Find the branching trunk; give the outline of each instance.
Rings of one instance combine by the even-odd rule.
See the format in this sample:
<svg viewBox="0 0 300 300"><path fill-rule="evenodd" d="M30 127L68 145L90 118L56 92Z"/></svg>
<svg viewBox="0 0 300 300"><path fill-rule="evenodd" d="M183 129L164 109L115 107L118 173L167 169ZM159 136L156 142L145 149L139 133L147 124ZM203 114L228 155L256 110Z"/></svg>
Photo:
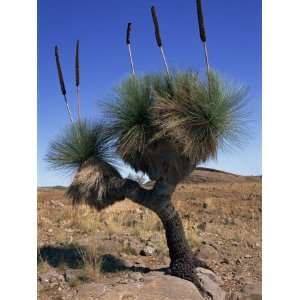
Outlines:
<svg viewBox="0 0 300 300"><path fill-rule="evenodd" d="M175 189L175 185L170 185L162 181L158 181L152 191L140 189L131 195L133 201L150 209L158 215L164 226L169 253L171 261L170 268L172 275L191 281L195 284L201 293L206 296L212 296L208 291L204 289L201 280L197 275L196 271L196 267L201 267L208 268L206 263L195 259L191 249L186 238L183 225L179 214L176 210L171 201L171 197Z"/></svg>

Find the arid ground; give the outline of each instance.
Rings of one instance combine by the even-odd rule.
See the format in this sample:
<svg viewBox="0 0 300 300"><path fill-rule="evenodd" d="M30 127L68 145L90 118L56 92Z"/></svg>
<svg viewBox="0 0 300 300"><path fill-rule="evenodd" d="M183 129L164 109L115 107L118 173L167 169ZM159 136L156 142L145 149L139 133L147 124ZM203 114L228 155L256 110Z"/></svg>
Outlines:
<svg viewBox="0 0 300 300"><path fill-rule="evenodd" d="M146 282L147 276L163 272L169 263L168 252L162 226L159 220L153 213L126 200L115 205L99 213L85 206L73 208L69 200L64 198L64 188L38 188L38 291L39 299L114 299L113 295L105 297L105 288L110 291L122 287L122 291L132 288L132 284ZM185 182L177 187L173 200L182 217L190 244L199 257L206 260L209 265L221 278L224 289L229 292L260 294L261 276L261 177L251 176L246 177L208 169L197 169ZM119 299L152 299L151 297L135 298L125 294Z"/></svg>

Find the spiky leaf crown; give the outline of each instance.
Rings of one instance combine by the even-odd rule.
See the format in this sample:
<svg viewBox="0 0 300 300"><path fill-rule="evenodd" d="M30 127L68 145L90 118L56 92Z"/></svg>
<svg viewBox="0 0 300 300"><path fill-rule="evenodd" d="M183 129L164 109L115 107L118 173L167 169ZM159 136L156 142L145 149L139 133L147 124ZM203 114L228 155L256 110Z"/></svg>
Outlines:
<svg viewBox="0 0 300 300"><path fill-rule="evenodd" d="M186 72L174 72L169 76L165 74L158 74L125 80L117 90L115 99L108 106L108 112L111 116L110 121L111 130L117 141L117 150L124 160L136 168L136 163L149 147L163 139L173 141L182 150L184 155L194 162L202 162L212 157L216 157L218 147L238 141L244 122L243 106L247 91L242 87L235 87L222 80L215 72L210 72L208 81L201 81L197 72L188 71Z"/></svg>
<svg viewBox="0 0 300 300"><path fill-rule="evenodd" d="M161 73L129 78L122 82L115 91L114 98L107 101L106 110L106 127L85 121L80 124L76 123L65 130L64 134L51 144L47 158L50 164L56 168L76 169L91 157L96 158L98 162L113 165L112 159L118 155L137 171L147 172L151 179L156 179L163 175L177 172L178 178L182 169L182 163L186 164L187 160L193 167L198 163L216 157L218 149L225 145L230 145L234 142L239 142L245 123L246 116L243 111L243 106L246 95L246 90L229 84L213 72L209 72L209 80L201 80L198 73L189 71L183 72L174 72L169 75Z"/></svg>
<svg viewBox="0 0 300 300"><path fill-rule="evenodd" d="M82 164L91 159L100 163L114 165L114 159L113 152L111 149L111 140L107 134L107 130L103 125L83 120L82 121L71 124L64 129L62 134L55 139L50 144L46 159L52 168L57 169L75 170L82 166Z"/></svg>

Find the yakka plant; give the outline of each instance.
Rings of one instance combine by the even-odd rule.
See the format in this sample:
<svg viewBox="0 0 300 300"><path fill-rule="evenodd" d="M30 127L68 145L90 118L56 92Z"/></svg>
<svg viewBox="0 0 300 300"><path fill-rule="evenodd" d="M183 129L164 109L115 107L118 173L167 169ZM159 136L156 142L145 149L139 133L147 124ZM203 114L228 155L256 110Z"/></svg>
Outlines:
<svg viewBox="0 0 300 300"><path fill-rule="evenodd" d="M60 169L64 168L74 170L75 174L73 180L66 193L74 204L85 203L99 211L119 201L128 199L155 212L162 222L164 228L171 261L170 266L171 274L193 282L204 296L210 293L203 288L203 283L196 273L196 267L209 268L205 262L195 258L186 238L181 219L171 200L177 185L194 170L197 165L217 156L219 148L239 141L245 124L245 116L243 109L246 92L244 88L232 85L222 79L216 72L207 69L207 77L204 81L197 72L189 71L169 72L137 76L132 69L134 75L123 81L115 90L114 97L105 104L105 121L93 123L83 119L79 122L71 123L59 137L51 143L47 158L52 167ZM122 178L117 163L120 158L135 170L147 174L154 183L154 187L150 189L129 178ZM126 43L130 44L128 36L130 28L129 24Z"/></svg>

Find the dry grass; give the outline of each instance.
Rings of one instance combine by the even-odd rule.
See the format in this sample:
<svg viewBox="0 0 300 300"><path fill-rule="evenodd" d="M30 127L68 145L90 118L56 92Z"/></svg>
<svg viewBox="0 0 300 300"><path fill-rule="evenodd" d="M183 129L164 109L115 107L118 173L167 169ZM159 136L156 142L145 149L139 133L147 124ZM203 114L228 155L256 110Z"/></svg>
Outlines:
<svg viewBox="0 0 300 300"><path fill-rule="evenodd" d="M83 264L82 269L82 273L85 277L90 279L94 281L98 281L102 276L101 271L101 254L103 253L102 248L102 246L98 239L94 239L85 249L78 247L78 253L81 259Z"/></svg>
<svg viewBox="0 0 300 300"><path fill-rule="evenodd" d="M103 281L107 273L101 268L103 255L111 254L116 257L125 257L132 262L137 261L150 268L165 265L168 257L168 251L162 225L157 216L150 211L127 200L118 203L100 212L85 205L73 207L64 196L64 191L49 189L39 189L38 194L38 244L40 248L46 245L60 245L64 248L72 244L77 250L82 262L81 277L94 281ZM208 252L207 260L211 267L220 274L228 286L238 286L238 276L260 280L261 260L261 181L236 178L226 182L221 181L217 173L215 177L216 182L206 181L196 184L182 184L177 187L173 200L176 207L181 215L189 242L194 251L203 249ZM149 257L140 256L138 248L146 246L149 240L156 251L156 255ZM51 266L46 261L42 261L37 269L39 273L47 272ZM230 263L226 264L220 263L226 257ZM238 260L242 261L238 265L234 262ZM250 255L252 258L243 258Z"/></svg>
<svg viewBox="0 0 300 300"><path fill-rule="evenodd" d="M46 210L39 214L39 224L43 223L44 226L52 222L57 225L63 226L65 230L56 233L54 237L62 242L75 242L74 237L74 233L78 232L82 236L95 236L99 235L103 238L124 234L146 240L157 234L161 237L162 243L162 247L165 241L163 229L161 222L155 214L150 211L127 200L110 207L105 210L98 212L86 205L71 207L67 204L67 209L61 209L54 216L50 216L48 211ZM255 195L259 191L261 186L256 183L245 183L239 194L241 201L238 210L243 212L237 217L227 215L232 212L228 205L224 205L225 197L219 197L219 193L224 193L224 188L198 187L192 185L186 186L182 191L179 185L175 197L175 206L182 212L186 211L188 201L176 201L182 194L189 195L188 200L194 201L196 205L201 206L200 201L208 206L210 212L217 211L219 212L215 222L207 223L202 235L211 234L221 236L227 239L236 239L236 236L243 235L245 228L237 230L236 225L241 225L241 219L247 221L246 227L249 231L249 224L255 228L260 217L256 208L248 206L250 197L244 195ZM198 228L197 220L199 216L190 214L187 216L183 213L183 222L191 245L196 248L201 244L201 232ZM226 187L235 190L242 186L233 183ZM121 250L126 252L130 252L125 242ZM199 192L205 196L199 199ZM243 209L242 205L247 205L247 210ZM199 224L201 224L201 218L199 218ZM239 236L238 240L243 240Z"/></svg>

